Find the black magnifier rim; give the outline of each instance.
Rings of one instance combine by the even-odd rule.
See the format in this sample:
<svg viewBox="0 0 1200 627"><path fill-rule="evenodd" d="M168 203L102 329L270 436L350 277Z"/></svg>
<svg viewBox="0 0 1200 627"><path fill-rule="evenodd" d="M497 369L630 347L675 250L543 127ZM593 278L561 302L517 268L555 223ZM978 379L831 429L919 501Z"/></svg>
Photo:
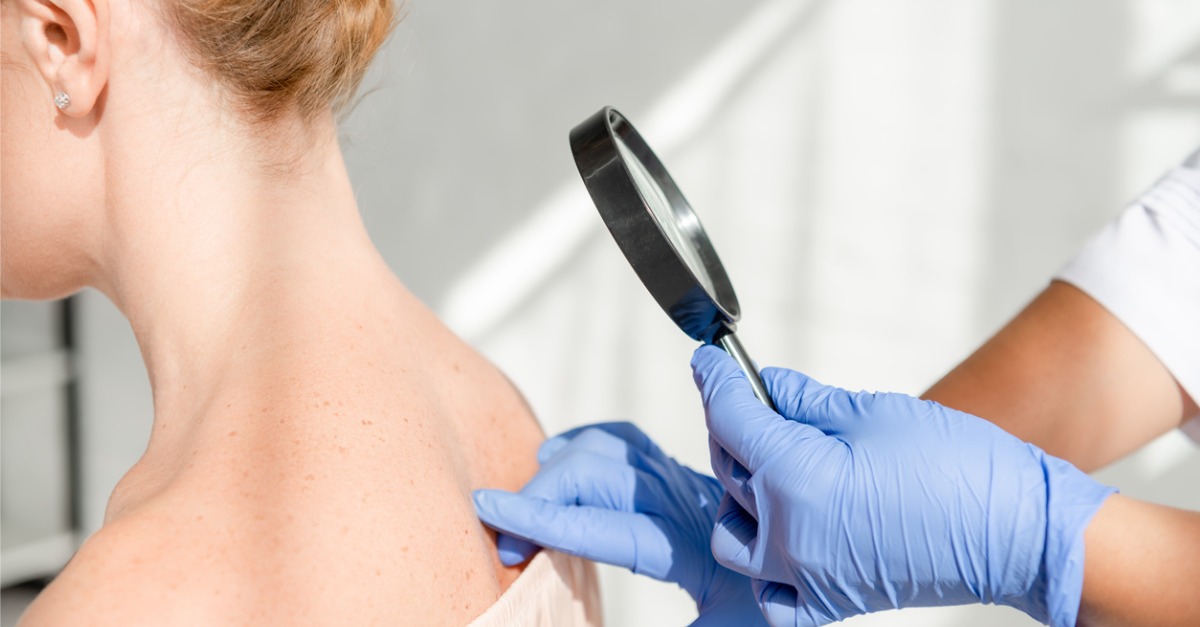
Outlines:
<svg viewBox="0 0 1200 627"><path fill-rule="evenodd" d="M693 209L661 162L629 121L613 107L605 107L571 130L570 143L578 170L605 224L637 275L658 303L687 334L698 340L712 342L724 332L733 330L740 314L737 298L723 265ZM617 146L618 137L642 164L663 192L686 239L692 243L708 274L713 290L709 290L683 259L653 214L649 200L643 197Z"/></svg>

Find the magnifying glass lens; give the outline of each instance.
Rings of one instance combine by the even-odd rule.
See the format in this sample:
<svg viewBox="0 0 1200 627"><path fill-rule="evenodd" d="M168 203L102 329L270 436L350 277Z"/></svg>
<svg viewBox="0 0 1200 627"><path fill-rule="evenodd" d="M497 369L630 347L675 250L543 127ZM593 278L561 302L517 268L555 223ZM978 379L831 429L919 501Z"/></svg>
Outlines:
<svg viewBox="0 0 1200 627"><path fill-rule="evenodd" d="M691 217L677 214L663 189L654 182L654 178L641 161L618 135L615 142L619 153L628 168L641 197L649 208L651 214L659 228L669 240L673 248L711 297L715 298L718 294L713 281L707 270L693 239L685 233L680 222Z"/></svg>
<svg viewBox="0 0 1200 627"><path fill-rule="evenodd" d="M656 155L627 120L613 108L607 106L570 131L571 145L577 168L603 220L640 279L671 319L691 338L723 347L745 372L755 395L771 408L773 404L754 365L737 338L735 326L740 314L737 298L728 277L698 218Z"/></svg>

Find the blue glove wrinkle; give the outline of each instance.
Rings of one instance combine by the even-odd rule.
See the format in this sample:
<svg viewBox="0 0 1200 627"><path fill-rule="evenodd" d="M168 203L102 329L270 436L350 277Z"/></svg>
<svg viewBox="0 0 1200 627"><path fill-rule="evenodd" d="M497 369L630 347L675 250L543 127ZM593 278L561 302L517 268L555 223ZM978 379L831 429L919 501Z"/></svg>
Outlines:
<svg viewBox="0 0 1200 627"><path fill-rule="evenodd" d="M718 475L728 478L722 485L731 496L748 512L753 512L757 510L752 487L750 481L752 477L749 471L723 449L711 436L709 440L710 460L711 466Z"/></svg>
<svg viewBox="0 0 1200 627"><path fill-rule="evenodd" d="M752 585L755 596L769 624L773 626L814 625L819 624L809 616L802 617L798 615L798 599L796 590L790 586L755 579Z"/></svg>

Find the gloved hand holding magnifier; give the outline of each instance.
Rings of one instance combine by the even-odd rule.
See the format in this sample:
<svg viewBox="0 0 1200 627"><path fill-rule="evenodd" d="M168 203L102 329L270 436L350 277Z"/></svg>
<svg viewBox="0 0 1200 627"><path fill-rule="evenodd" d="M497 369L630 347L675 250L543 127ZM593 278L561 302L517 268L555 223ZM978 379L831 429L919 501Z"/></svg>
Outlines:
<svg viewBox="0 0 1200 627"><path fill-rule="evenodd" d="M979 416L905 394L856 392L821 384L801 372L776 368L758 372L733 333L740 311L729 279L694 212L653 152L621 114L606 107L570 132L576 165L601 215L626 258L659 304L689 336L705 344L694 353L691 365L704 407L714 478L679 465L631 423L584 426L548 440L539 452L540 471L520 492L476 490L475 501L480 520L498 532L500 560L509 565L523 562L540 546L618 566L681 586L696 600L699 626L760 624L817 627L861 614L897 608L985 603L1010 606L1054 627L1066 627L1120 613L1128 624L1195 624L1194 596L1156 570L1141 570L1142 582L1120 581L1131 589L1164 590L1175 599L1163 617L1139 608L1138 595L1114 596L1107 577L1128 566L1121 552L1145 545L1192 547L1199 520L1195 515L1112 496L1114 489L980 416L1033 416L1041 420L1092 415L1063 403L1043 384L1019 386L1033 401L1021 407L977 401ZM990 372L1011 373L1057 357L1042 345L1073 333L1070 345L1087 355L1099 336L1112 343L1107 359L1139 364L1119 377L1107 368L1083 369L1066 383L1097 392L1162 365L1097 303L1053 285L1001 334L1022 350L989 354L990 342L967 362ZM947 377L963 396L997 399L996 389L1012 392L1013 381L992 385L964 365ZM1179 574L1198 562L1182 552L1154 559ZM1093 585L1084 619L1085 549L1095 547L1088 576ZM1157 536L1128 536L1121 528L1159 522ZM1168 418L1189 415L1186 401L1156 412ZM1158 395L1179 402L1174 379ZM1048 431L1041 438L1065 450L1075 450ZM1123 393L1153 385L1137 383Z"/></svg>

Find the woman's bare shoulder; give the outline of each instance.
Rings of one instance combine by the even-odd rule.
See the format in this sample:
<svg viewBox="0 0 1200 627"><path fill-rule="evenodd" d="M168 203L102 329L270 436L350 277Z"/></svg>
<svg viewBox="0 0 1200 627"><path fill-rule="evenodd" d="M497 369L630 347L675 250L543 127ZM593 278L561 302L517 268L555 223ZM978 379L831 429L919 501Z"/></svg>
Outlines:
<svg viewBox="0 0 1200 627"><path fill-rule="evenodd" d="M477 521L469 492L479 487L519 488L534 470L534 452L542 433L516 389L495 369L469 350L455 361L429 366L421 377L346 395L323 391L301 407L275 404L268 413L248 406L258 424L237 416L217 415L205 419L215 433L191 453L163 489L121 513L85 543L73 560L29 610L29 624L141 624L270 622L364 623L402 615L422 624L465 624L488 608L520 573L500 566L495 556L495 536Z"/></svg>
<svg viewBox="0 0 1200 627"><path fill-rule="evenodd" d="M55 625L78 624L113 625L142 625L207 624L218 622L221 616L236 612L237 597L222 598L214 586L202 584L206 560L186 528L172 540L144 516L134 515L103 527L85 542L63 570L36 599L22 618L21 625Z"/></svg>

